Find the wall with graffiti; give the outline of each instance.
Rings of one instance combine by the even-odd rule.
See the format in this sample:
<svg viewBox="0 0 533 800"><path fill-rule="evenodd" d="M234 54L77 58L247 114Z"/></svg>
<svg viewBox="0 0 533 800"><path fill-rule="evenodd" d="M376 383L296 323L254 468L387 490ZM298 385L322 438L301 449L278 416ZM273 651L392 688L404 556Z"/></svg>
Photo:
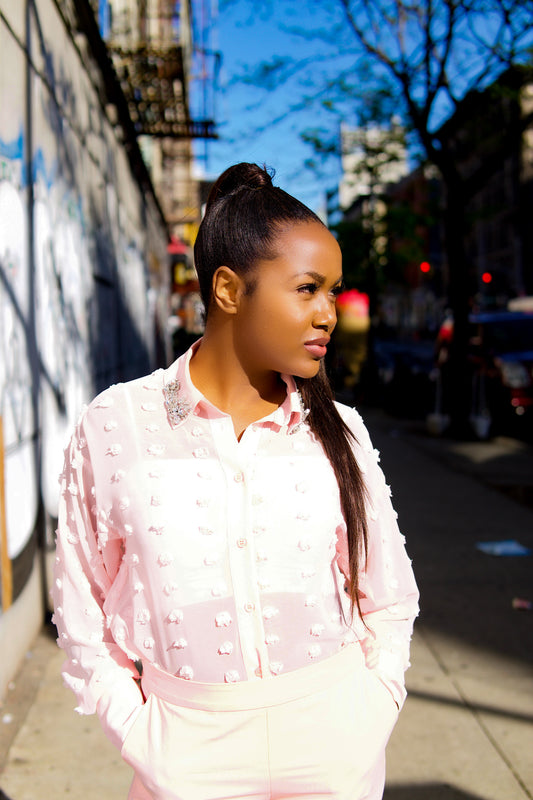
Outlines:
<svg viewBox="0 0 533 800"><path fill-rule="evenodd" d="M131 378L160 365L166 355L164 333L166 317L167 236L157 203L138 183L111 110L102 103L101 77L82 35L74 36L64 16L69 3L56 4L53 0L0 0L0 525L2 610L0 614L0 649L3 653L3 630L51 536L58 500L58 480L65 443L83 404L108 384Z"/></svg>

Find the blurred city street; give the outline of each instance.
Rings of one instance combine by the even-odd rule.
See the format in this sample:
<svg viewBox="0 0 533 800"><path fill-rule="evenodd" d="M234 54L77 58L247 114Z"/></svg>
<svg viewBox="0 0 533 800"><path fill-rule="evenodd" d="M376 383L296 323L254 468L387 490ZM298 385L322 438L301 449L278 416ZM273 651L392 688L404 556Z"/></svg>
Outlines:
<svg viewBox="0 0 533 800"><path fill-rule="evenodd" d="M85 404L109 386L137 379L171 363L205 332L211 266L232 269L251 296L264 261L284 261L285 242L310 215L285 210L282 189L310 209L336 237L344 262L329 283L329 257L294 273L314 278L286 293L287 309L330 336L333 306L339 320L326 357L324 341L302 339L308 355L323 358L340 400L358 401L384 468L421 592L421 614L415 626L407 702L389 743L386 800L533 800L533 30L533 0L425 0L334 0L314 3L243 0L0 0L0 581L0 800L112 800L126 798L133 773L103 734L97 718L77 715L74 695L63 687L60 672L64 656L49 618L55 528L62 496L79 494L76 482L59 484L65 446ZM207 257L221 230L202 223L219 201L244 190L243 210L260 188L274 215L253 213L236 226L228 215L228 253ZM291 315L271 302L264 336L282 351L286 344L278 324ZM227 381L228 349L209 325L205 341L216 342L223 358L212 360ZM94 505L102 534L117 505L100 503L95 480ZM252 386L272 387L277 356L268 372L261 358ZM130 505L117 468L110 476L121 513ZM225 171L237 162L249 177L233 185ZM327 289L328 319L310 314L316 303ZM143 609L142 623L167 615ZM143 647L159 646L155 636L142 634ZM104 422L105 435L119 426L118 417ZM105 455L116 456L123 445L112 442ZM299 246L296 261L312 256Z"/></svg>
<svg viewBox="0 0 533 800"><path fill-rule="evenodd" d="M412 666L407 675L409 696L389 746L386 800L525 800L533 797L533 655L532 650L533 610L516 608L516 600L532 601L532 556L492 556L477 548L477 544L511 540L533 549L533 508L530 503L533 484L533 449L528 445L513 439L461 443L428 437L420 423L394 419L376 411L363 411L389 483L420 586L422 613L417 623L412 652ZM100 731L96 718L75 715L73 694L63 688L59 674L62 654L55 646L52 630L44 629L35 642L0 711L0 798L13 800L125 798L132 774Z"/></svg>

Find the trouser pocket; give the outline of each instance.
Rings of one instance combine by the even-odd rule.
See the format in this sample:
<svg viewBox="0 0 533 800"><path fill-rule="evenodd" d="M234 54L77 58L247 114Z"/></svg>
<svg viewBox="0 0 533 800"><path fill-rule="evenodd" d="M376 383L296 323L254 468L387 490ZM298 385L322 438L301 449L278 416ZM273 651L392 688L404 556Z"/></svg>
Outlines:
<svg viewBox="0 0 533 800"><path fill-rule="evenodd" d="M121 750L122 757L133 769L153 798L162 800L179 799L179 795L170 794L162 789L166 782L169 767L168 758L173 766L179 753L175 746L176 740L176 716L172 711L172 707L154 695L150 694L124 740Z"/></svg>

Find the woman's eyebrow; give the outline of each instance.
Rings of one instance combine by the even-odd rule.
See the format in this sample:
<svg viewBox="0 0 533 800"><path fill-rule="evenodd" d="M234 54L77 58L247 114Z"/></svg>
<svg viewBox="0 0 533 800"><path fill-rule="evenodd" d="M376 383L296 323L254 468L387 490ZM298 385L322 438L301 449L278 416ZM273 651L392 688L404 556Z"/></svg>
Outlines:
<svg viewBox="0 0 533 800"><path fill-rule="evenodd" d="M326 276L322 274L315 271L310 270L299 273L297 273L292 277L296 278L300 278L306 276L311 278L317 282L320 285L324 284L326 280ZM343 283L343 277L341 274L338 279L334 283L334 285L341 284Z"/></svg>
<svg viewBox="0 0 533 800"><path fill-rule="evenodd" d="M325 282L325 276L318 272L309 270L310 271L305 271L297 273L293 276L296 278L300 278L306 276L311 278L321 284Z"/></svg>

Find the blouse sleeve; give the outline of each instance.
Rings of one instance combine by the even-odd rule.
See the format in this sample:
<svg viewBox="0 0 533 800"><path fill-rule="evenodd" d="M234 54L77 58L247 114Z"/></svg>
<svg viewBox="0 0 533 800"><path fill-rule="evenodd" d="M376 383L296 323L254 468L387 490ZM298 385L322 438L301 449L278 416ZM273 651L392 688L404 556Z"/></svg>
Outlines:
<svg viewBox="0 0 533 800"><path fill-rule="evenodd" d="M359 582L361 608L364 624L360 626L360 638L367 666L376 672L393 696L399 708L403 705L406 695L404 674L409 665L410 644L414 622L419 610L418 603L419 595L410 560L405 549L405 538L399 530L396 513L391 503L391 491L379 466L379 452L374 449L367 430L357 412L350 410L350 416L345 418L357 440L355 454L364 478L367 494L368 549L366 563ZM348 550L345 532L338 545L338 564L343 574L348 575Z"/></svg>
<svg viewBox="0 0 533 800"><path fill-rule="evenodd" d="M104 536L105 525L97 520L93 474L87 443L83 436L83 416L65 452L64 471L60 478L61 492L59 505L56 555L52 596L55 611L53 619L58 630L58 645L65 650L66 658L62 670L64 682L75 693L78 703L76 710L83 715L97 712L106 735L119 749L143 702L143 698L136 680L139 676L136 667L114 640L107 626L104 602L122 560L122 544L120 539Z"/></svg>

